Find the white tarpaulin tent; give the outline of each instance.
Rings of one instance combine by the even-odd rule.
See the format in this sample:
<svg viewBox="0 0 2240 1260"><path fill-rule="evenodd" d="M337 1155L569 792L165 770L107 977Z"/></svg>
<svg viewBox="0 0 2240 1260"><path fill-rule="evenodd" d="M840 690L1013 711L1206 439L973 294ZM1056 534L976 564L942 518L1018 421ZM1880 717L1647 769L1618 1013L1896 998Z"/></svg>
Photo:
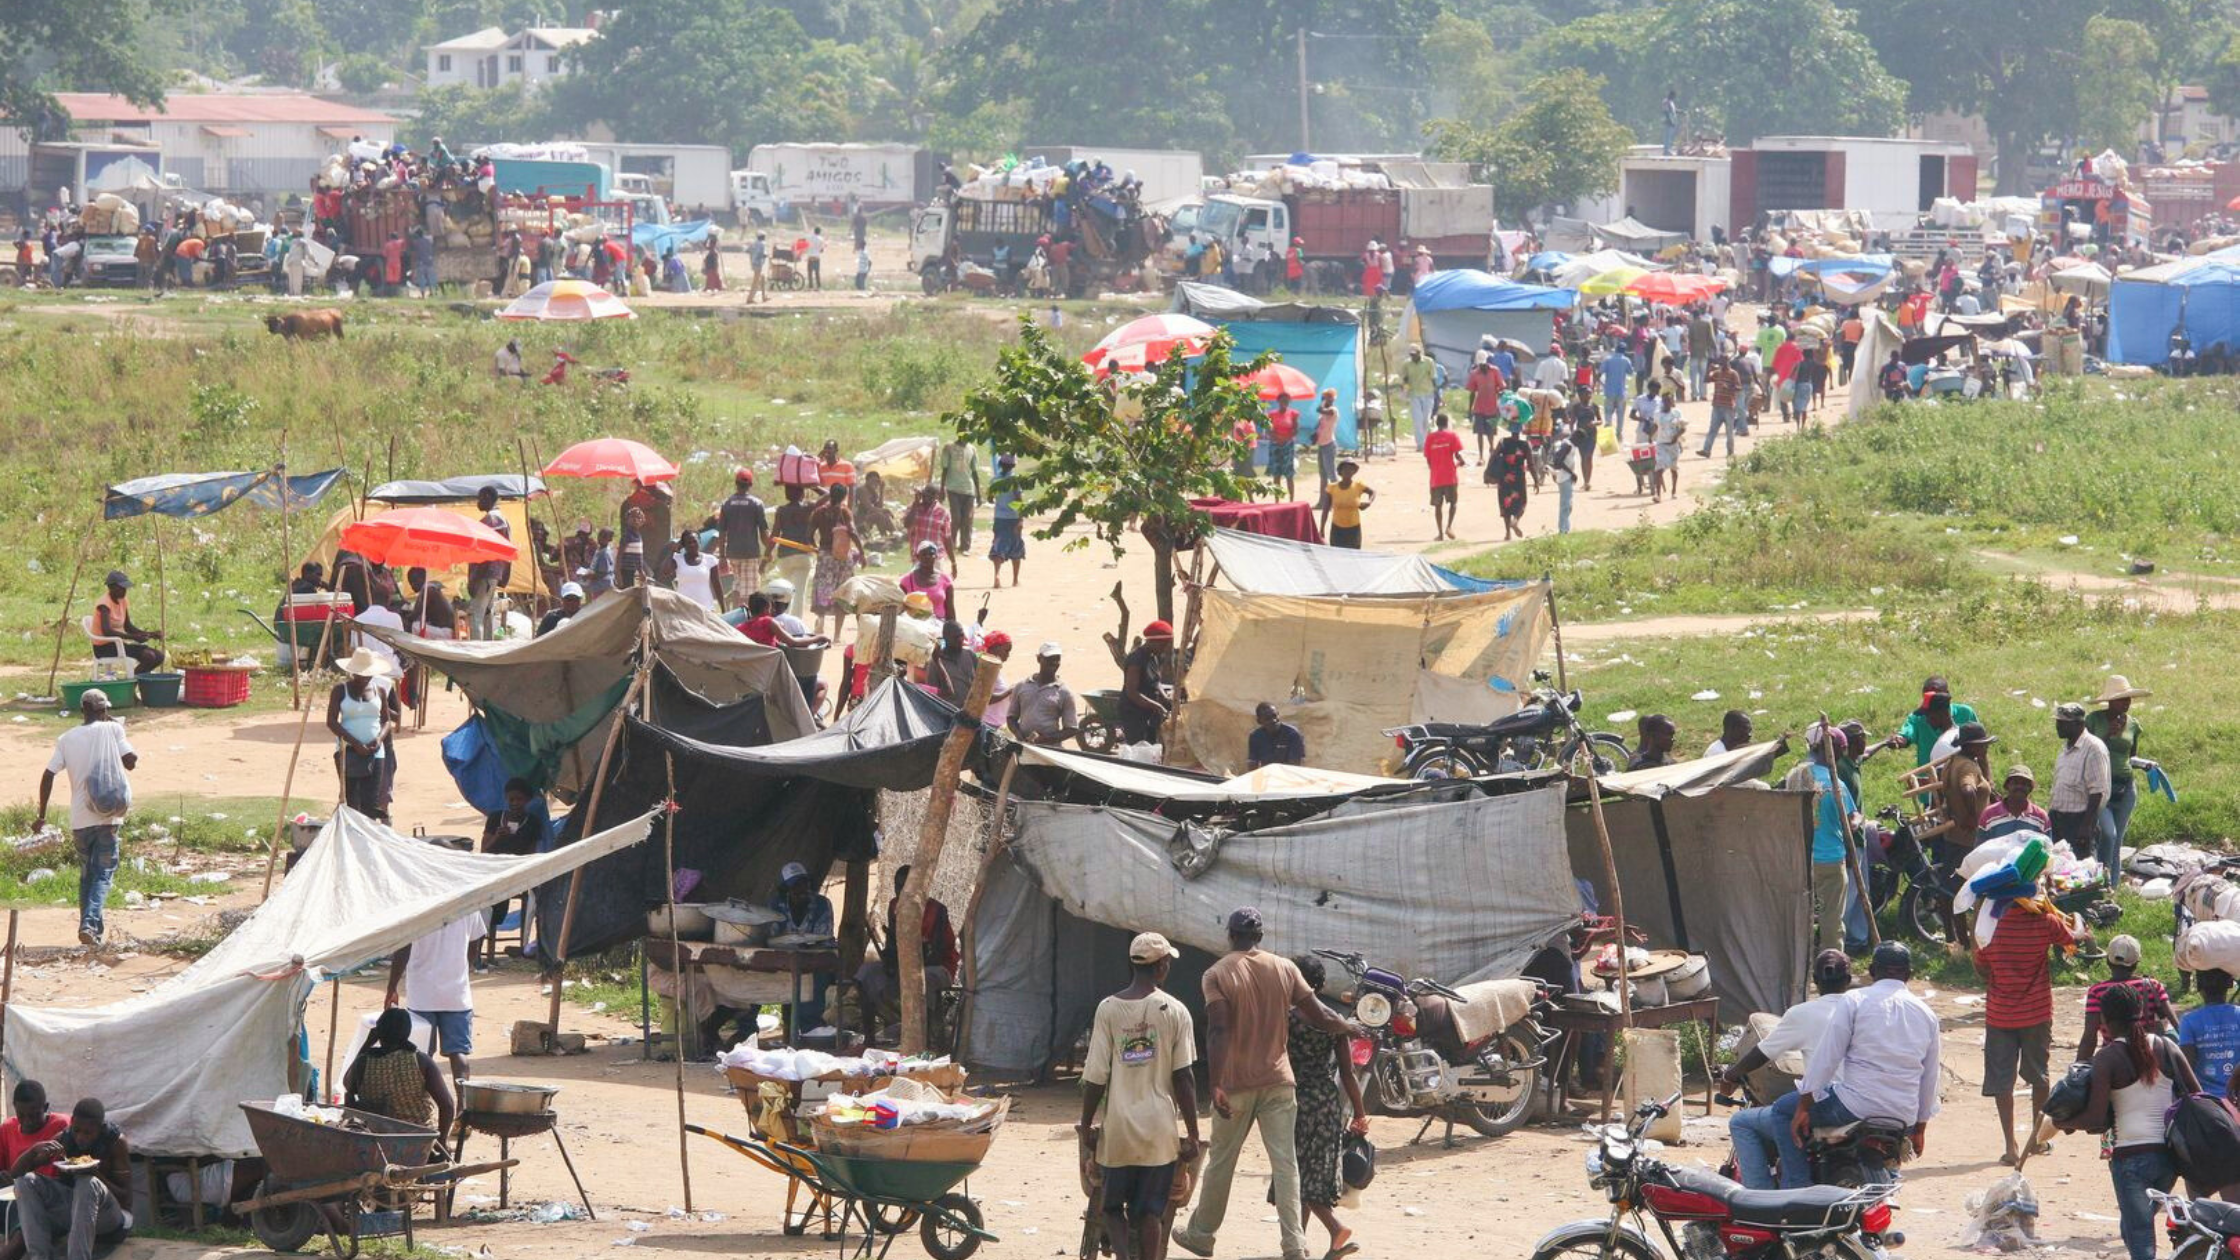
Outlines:
<svg viewBox="0 0 2240 1260"><path fill-rule="evenodd" d="M1160 767L1021 743L1016 753L1026 764L1047 766L1083 776L1109 789L1155 799L1199 803L1231 803L1347 797L1369 792L1415 791L1424 788L1422 782L1280 764L1267 766L1226 780L1215 781L1199 775Z"/></svg>
<svg viewBox="0 0 2240 1260"><path fill-rule="evenodd" d="M99 1097L140 1154L243 1157L257 1150L237 1104L288 1093L292 1043L306 1001L321 979L382 958L447 923L499 903L649 836L653 813L550 853L523 857L458 852L404 836L344 807L336 813L274 895L209 953L148 994L92 1008L15 1007L9 1011L4 1065L15 1080L39 1079L53 1098Z"/></svg>
<svg viewBox="0 0 2240 1260"><path fill-rule="evenodd" d="M1263 594L1306 596L1361 595L1413 595L1494 589L1501 584L1472 579L1434 564L1420 555L1348 549L1217 528L1207 542L1221 575L1240 591Z"/></svg>

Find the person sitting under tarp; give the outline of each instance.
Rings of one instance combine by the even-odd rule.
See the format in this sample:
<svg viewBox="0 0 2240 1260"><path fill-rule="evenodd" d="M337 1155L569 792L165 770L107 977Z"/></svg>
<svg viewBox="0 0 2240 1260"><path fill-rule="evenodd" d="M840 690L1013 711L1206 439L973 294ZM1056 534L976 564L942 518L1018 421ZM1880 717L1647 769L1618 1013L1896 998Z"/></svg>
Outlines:
<svg viewBox="0 0 2240 1260"><path fill-rule="evenodd" d="M133 1191L129 1144L116 1127L107 1123L104 1103L91 1097L78 1100L68 1126L57 1138L34 1145L16 1160L15 1196L26 1254L37 1260L64 1255L77 1258L115 1247L132 1226ZM93 1168L72 1174L57 1174L53 1166L86 1157L97 1161Z"/></svg>
<svg viewBox="0 0 2240 1260"><path fill-rule="evenodd" d="M855 977L862 991L866 1023L876 1017L882 1027L894 1027L899 1035L900 1004L897 908L912 867L906 864L895 869L894 895L887 908L885 932L874 958L866 958ZM937 1043L942 1032L940 994L952 984L961 956L946 905L929 895L926 900L919 933L929 1043Z"/></svg>
<svg viewBox="0 0 2240 1260"><path fill-rule="evenodd" d="M135 661L135 675L144 675L160 669L165 657L163 650L151 645L151 641L163 639L163 632L142 630L131 622L127 593L133 584L123 569L109 571L105 579L106 595L93 606L91 636L105 652L112 650Z"/></svg>

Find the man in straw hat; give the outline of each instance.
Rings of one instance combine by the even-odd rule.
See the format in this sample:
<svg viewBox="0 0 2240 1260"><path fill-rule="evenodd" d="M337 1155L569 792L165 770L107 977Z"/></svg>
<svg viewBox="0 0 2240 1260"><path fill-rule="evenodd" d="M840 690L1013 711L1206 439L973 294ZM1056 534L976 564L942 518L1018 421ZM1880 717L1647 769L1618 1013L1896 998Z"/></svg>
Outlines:
<svg viewBox="0 0 2240 1260"><path fill-rule="evenodd" d="M2111 783L2110 757L2104 742L2086 730L2086 709L2079 703L2061 703L2054 708L2055 730L2063 745L2057 754L2049 799L2053 839L2067 843L2080 860L2096 856L2100 815L2108 799Z"/></svg>
<svg viewBox="0 0 2240 1260"><path fill-rule="evenodd" d="M2099 695L2091 702L2096 711L2087 713L2085 731L2102 742L2109 759L2109 792L2099 819L2099 854L2112 883L2120 865L2120 853L2137 800L2133 762L2144 730L2128 716L2133 699L2151 696L2150 690L2133 687L2124 676L2111 674L2105 679Z"/></svg>
<svg viewBox="0 0 2240 1260"><path fill-rule="evenodd" d="M1179 953L1159 932L1137 934L1129 946L1130 985L1099 1002L1082 1068L1082 1111L1075 1132L1102 1172L1102 1203L1107 1240L1118 1260L1157 1260L1163 1251L1161 1235L1179 1166L1193 1160L1201 1146L1192 1066L1195 1061L1193 1022L1187 1007L1161 987ZM1185 1135L1176 1137L1178 1118Z"/></svg>

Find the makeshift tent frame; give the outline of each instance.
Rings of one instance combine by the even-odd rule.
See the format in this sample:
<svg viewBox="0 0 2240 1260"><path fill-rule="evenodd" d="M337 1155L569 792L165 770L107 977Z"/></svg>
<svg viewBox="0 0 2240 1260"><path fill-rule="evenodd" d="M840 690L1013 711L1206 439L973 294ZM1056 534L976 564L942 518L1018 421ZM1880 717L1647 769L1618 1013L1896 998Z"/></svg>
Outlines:
<svg viewBox="0 0 2240 1260"><path fill-rule="evenodd" d="M257 1150L236 1103L297 1091L289 1050L308 998L320 981L380 959L440 927L647 838L653 814L633 818L568 849L526 857L457 852L403 835L340 807L278 890L208 954L146 994L91 1008L14 1007L10 1012L4 1064L15 1080L38 1079L58 1098L99 1097L141 1154L247 1158Z"/></svg>
<svg viewBox="0 0 2240 1260"><path fill-rule="evenodd" d="M1516 709L1552 626L1551 585L1544 581L1505 589L1409 596L1312 598L1231 592L1200 584L1191 590L1183 647L1189 666L1180 688L1177 726L1200 765L1219 770L1239 767L1257 704L1270 698L1306 736L1310 765L1367 774L1378 771L1392 749L1381 730L1422 720L1488 721Z"/></svg>

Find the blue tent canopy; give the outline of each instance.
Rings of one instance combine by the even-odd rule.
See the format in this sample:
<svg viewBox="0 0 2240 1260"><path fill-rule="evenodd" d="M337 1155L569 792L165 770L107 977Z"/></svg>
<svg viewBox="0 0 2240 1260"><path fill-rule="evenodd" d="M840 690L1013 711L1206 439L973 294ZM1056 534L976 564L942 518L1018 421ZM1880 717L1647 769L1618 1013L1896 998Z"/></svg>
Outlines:
<svg viewBox="0 0 2240 1260"><path fill-rule="evenodd" d="M1879 276L1890 273L1894 266L1893 256L1888 254L1861 254L1861 255L1812 259L1803 259L1778 256L1770 260L1769 269L1776 278L1784 278L1800 272L1815 275L1839 274Z"/></svg>
<svg viewBox="0 0 2240 1260"><path fill-rule="evenodd" d="M1320 388L1335 390L1339 421L1336 442L1343 449L1357 448L1356 402L1361 386L1359 366L1359 326L1248 320L1223 321L1220 325L1234 342L1233 359L1242 364L1263 351L1273 351L1283 363L1314 379ZM1300 408L1305 426L1312 428L1312 403Z"/></svg>
<svg viewBox="0 0 2240 1260"><path fill-rule="evenodd" d="M245 499L268 508L280 508L301 509L315 504L345 473L342 468L283 479L278 468L254 472L191 473L151 475L109 487L104 494L103 517L108 520L125 519L151 513L178 518L209 516Z"/></svg>
<svg viewBox="0 0 2240 1260"><path fill-rule="evenodd" d="M1576 255L1558 250L1544 250L1531 256L1527 261L1526 267L1528 271L1549 272L1573 260Z"/></svg>
<svg viewBox="0 0 2240 1260"><path fill-rule="evenodd" d="M1418 313L1460 310L1503 311L1559 310L1572 308L1579 298L1572 290L1519 283L1481 270L1439 270L1416 285L1411 300Z"/></svg>
<svg viewBox="0 0 2240 1260"><path fill-rule="evenodd" d="M2196 352L2221 344L2228 349L2240 349L2240 257L2209 256L2119 276L2110 287L2108 358L2113 362L2137 365L2161 365L2168 360L2170 335L2182 326Z"/></svg>

